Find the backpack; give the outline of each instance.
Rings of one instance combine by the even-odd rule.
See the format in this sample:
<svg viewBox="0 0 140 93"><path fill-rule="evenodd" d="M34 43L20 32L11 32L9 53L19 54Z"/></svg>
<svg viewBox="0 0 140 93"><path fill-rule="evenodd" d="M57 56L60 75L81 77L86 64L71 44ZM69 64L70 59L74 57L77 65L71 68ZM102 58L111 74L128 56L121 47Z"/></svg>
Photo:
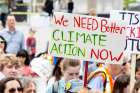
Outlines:
<svg viewBox="0 0 140 93"><path fill-rule="evenodd" d="M90 80L93 80L91 79L97 76L99 76L103 77L103 90L105 93L106 89L107 80L107 76L105 72L103 71L98 71L94 73L91 73L91 76L90 74L88 78L88 82L89 84Z"/></svg>

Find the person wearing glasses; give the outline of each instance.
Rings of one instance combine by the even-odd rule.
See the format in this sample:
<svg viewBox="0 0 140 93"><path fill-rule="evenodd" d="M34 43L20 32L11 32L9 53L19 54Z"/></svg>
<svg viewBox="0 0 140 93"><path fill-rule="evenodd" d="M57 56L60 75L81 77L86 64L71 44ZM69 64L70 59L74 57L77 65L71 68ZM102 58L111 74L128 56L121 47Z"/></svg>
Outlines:
<svg viewBox="0 0 140 93"><path fill-rule="evenodd" d="M19 79L12 77L7 77L9 78L5 78L0 81L0 93L23 93L23 90L21 82L20 83Z"/></svg>

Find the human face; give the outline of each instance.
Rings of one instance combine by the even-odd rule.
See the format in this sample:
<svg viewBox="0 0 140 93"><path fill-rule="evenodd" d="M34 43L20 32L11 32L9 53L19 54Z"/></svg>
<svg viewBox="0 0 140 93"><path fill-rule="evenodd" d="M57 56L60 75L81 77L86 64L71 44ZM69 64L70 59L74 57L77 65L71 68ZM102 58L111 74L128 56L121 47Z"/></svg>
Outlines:
<svg viewBox="0 0 140 93"><path fill-rule="evenodd" d="M35 32L30 31L29 33L32 38L35 34Z"/></svg>
<svg viewBox="0 0 140 93"><path fill-rule="evenodd" d="M79 77L80 66L76 66L76 67L69 66L64 72L64 76L65 80L67 80L78 79Z"/></svg>
<svg viewBox="0 0 140 93"><path fill-rule="evenodd" d="M35 84L32 82L31 81L27 88L24 89L23 93L36 93L36 91Z"/></svg>
<svg viewBox="0 0 140 93"><path fill-rule="evenodd" d="M26 57L18 56L20 57L16 57L18 58L18 62L22 63L20 64L23 65L24 65L24 63L26 59Z"/></svg>
<svg viewBox="0 0 140 93"><path fill-rule="evenodd" d="M4 91L4 93L24 93L22 92L22 88L19 83L19 82L15 80L10 80L12 81L8 81L6 84L6 87Z"/></svg>
<svg viewBox="0 0 140 93"><path fill-rule="evenodd" d="M114 77L118 76L121 72L121 65L117 64L110 64L109 68L112 76Z"/></svg>
<svg viewBox="0 0 140 93"><path fill-rule="evenodd" d="M140 79L140 68L138 68L138 70L136 72L136 79Z"/></svg>
<svg viewBox="0 0 140 93"><path fill-rule="evenodd" d="M0 52L3 52L4 50L5 45L4 41L0 38Z"/></svg>
<svg viewBox="0 0 140 93"><path fill-rule="evenodd" d="M14 30L15 28L15 17L13 16L8 16L7 19L7 24L8 28Z"/></svg>
<svg viewBox="0 0 140 93"><path fill-rule="evenodd" d="M126 64L122 66L122 73L124 74L128 74L129 76L131 68L130 67L130 63L127 62Z"/></svg>
<svg viewBox="0 0 140 93"><path fill-rule="evenodd" d="M5 65L2 71L6 77L17 77L18 75L20 66L18 65L14 65L10 63L7 63L9 64Z"/></svg>

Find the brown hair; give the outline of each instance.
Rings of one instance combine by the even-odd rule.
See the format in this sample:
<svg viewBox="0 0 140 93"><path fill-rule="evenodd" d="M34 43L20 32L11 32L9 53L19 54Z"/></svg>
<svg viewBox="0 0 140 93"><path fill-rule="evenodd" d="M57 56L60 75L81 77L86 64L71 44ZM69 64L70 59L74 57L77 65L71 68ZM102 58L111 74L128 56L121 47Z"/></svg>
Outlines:
<svg viewBox="0 0 140 93"><path fill-rule="evenodd" d="M131 93L138 93L138 91L140 88L140 80L137 80L135 83L133 90L133 92Z"/></svg>
<svg viewBox="0 0 140 93"><path fill-rule="evenodd" d="M80 60L72 59L66 58L62 60L63 64L63 69L64 71L70 66L74 67L79 66L80 66Z"/></svg>
<svg viewBox="0 0 140 93"><path fill-rule="evenodd" d="M118 79L116 79L114 84L112 93L124 93L124 89L127 88L127 87L130 83L130 76L128 75L121 75L116 78Z"/></svg>
<svg viewBox="0 0 140 93"><path fill-rule="evenodd" d="M4 92L6 88L6 83L10 81L16 80L19 84L21 88L23 88L21 83L19 79L17 78L11 77L7 77L9 78L5 78L0 81L0 93L4 93Z"/></svg>

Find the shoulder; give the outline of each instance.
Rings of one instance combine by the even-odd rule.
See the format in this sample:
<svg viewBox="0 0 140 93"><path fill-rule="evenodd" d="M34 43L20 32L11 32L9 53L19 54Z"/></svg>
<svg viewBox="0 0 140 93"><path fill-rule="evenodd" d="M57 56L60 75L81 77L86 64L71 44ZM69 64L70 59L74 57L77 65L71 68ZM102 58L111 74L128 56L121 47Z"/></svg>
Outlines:
<svg viewBox="0 0 140 93"><path fill-rule="evenodd" d="M0 31L0 35L1 34L7 33L8 30L6 29L4 29Z"/></svg>
<svg viewBox="0 0 140 93"><path fill-rule="evenodd" d="M51 83L51 85L55 83L55 77L51 77L48 81L48 85L50 85Z"/></svg>

